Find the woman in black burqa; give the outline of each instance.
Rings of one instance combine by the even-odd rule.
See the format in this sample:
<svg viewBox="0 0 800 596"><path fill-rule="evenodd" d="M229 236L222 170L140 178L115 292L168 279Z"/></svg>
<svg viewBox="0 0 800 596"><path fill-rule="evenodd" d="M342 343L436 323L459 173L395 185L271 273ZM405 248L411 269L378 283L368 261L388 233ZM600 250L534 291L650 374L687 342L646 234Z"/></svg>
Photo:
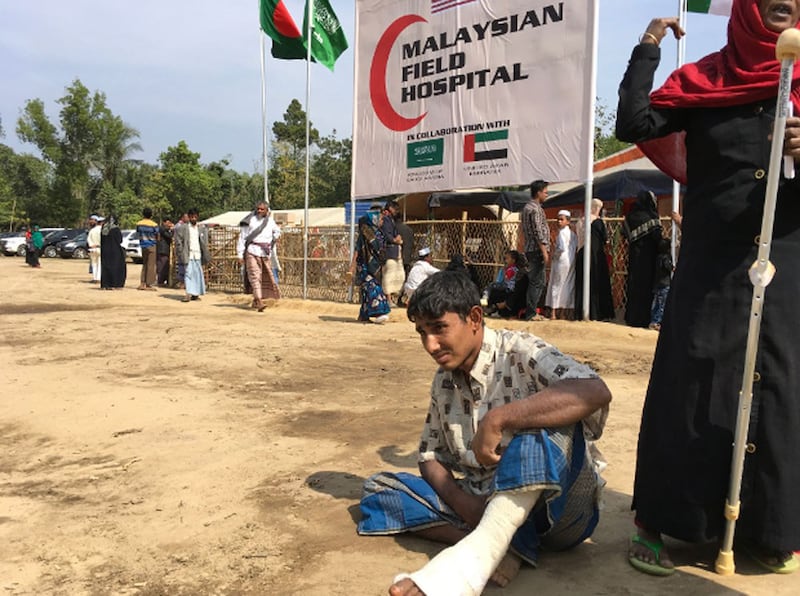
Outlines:
<svg viewBox="0 0 800 596"><path fill-rule="evenodd" d="M613 302L609 268L606 253L606 246L608 239L608 234L606 226L601 216L603 202L599 199L593 199L590 215L591 223L590 278L589 319L605 321L615 319L615 311ZM577 251L576 262L576 288L575 311L577 320L583 319L583 262L584 246ZM579 234L579 241L582 239Z"/></svg>
<svg viewBox="0 0 800 596"><path fill-rule="evenodd" d="M648 328L650 321L651 309L653 294L654 270L659 243L662 236L662 228L658 217L656 196L653 192L644 190L638 194L636 203L626 217L623 226L623 233L628 241L628 272L627 270L625 321L628 326Z"/></svg>
<svg viewBox="0 0 800 596"><path fill-rule="evenodd" d="M111 290L124 288L126 278L126 256L121 244L122 240L122 234L117 222L116 216L112 214L108 216L102 225L101 234L101 289Z"/></svg>

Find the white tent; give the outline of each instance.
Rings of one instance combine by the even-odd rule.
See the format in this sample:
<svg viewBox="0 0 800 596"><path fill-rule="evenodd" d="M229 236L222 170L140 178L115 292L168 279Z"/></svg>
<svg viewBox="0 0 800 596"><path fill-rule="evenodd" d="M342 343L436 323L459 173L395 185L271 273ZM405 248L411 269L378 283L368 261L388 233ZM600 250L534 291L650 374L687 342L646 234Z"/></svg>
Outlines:
<svg viewBox="0 0 800 596"><path fill-rule="evenodd" d="M319 208L309 209L309 227L345 225L344 207L334 207L332 208ZM199 222L208 225L212 225L232 227L238 226L239 222L251 212L248 211L228 211ZM279 225L302 227L304 217L304 209L291 209L289 210L271 210L271 214Z"/></svg>

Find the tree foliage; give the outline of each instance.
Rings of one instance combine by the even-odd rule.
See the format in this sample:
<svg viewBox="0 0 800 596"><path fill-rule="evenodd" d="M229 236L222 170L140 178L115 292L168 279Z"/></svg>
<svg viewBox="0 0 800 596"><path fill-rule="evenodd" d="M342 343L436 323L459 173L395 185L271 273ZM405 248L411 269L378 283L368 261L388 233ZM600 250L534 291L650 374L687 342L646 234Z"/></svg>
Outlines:
<svg viewBox="0 0 800 596"><path fill-rule="evenodd" d="M51 216L67 224L75 224L82 221L99 199L107 203L108 183L116 189L117 175L123 161L140 148L136 140L140 134L135 129L125 124L119 116L114 115L107 105L105 94L99 91L92 92L76 78L57 102L61 106L58 127L51 122L46 113L44 103L39 99L27 100L17 124L17 134L22 141L33 144L54 170L54 179L50 190L52 194L48 206Z"/></svg>
<svg viewBox="0 0 800 596"><path fill-rule="evenodd" d="M615 128L615 113L599 101L596 103L595 122L594 153L594 158L596 161L622 150L631 145L617 139L614 132Z"/></svg>
<svg viewBox="0 0 800 596"><path fill-rule="evenodd" d="M297 99L293 99L283 116L283 120L275 122L272 128L275 138L270 156L271 166L269 170L269 193L271 205L277 209L303 208L305 201L305 126L306 115ZM350 185L352 162L352 141L348 139L337 139L335 129L330 136L320 137L318 131L310 124L311 134L309 185L309 206L314 207L340 206L350 199Z"/></svg>
<svg viewBox="0 0 800 596"><path fill-rule="evenodd" d="M106 95L100 91L92 92L77 78L65 90L64 96L57 100L59 113L57 122L49 120L43 100L36 98L26 101L16 125L16 133L20 140L35 147L39 156L15 153L11 148L0 144L0 225L7 226L36 221L44 225L80 226L89 213L115 214L125 227L139 220L143 207L151 207L156 217L176 217L191 207L197 208L203 217L229 210L248 210L265 197L263 171L251 173L237 171L230 167L231 159L227 156L206 163L182 140L164 150L155 164L132 159L140 149L139 132L108 108ZM274 140L269 158L269 197L273 208L299 208L304 206L306 153L306 115L297 99L290 102L281 119L273 124ZM352 140L336 138L336 131L324 138L312 124L310 128L310 205L314 207L339 206L350 198Z"/></svg>
<svg viewBox="0 0 800 596"><path fill-rule="evenodd" d="M300 103L297 99L292 99L283 116L283 120L274 122L272 129L276 143L285 143L289 148L293 159L298 161L305 156L306 134L306 114ZM311 146L315 145L319 139L319 131L313 127L313 123L309 123L309 137Z"/></svg>

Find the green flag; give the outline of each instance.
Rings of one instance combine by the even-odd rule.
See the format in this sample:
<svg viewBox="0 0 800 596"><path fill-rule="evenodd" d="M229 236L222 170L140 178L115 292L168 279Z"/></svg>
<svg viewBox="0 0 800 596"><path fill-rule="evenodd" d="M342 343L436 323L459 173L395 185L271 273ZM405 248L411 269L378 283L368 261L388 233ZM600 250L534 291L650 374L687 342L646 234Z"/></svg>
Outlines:
<svg viewBox="0 0 800 596"><path fill-rule="evenodd" d="M732 2L734 0L688 0L687 5L687 11L692 12L730 16L731 12Z"/></svg>
<svg viewBox="0 0 800 596"><path fill-rule="evenodd" d="M348 44L340 23L328 0L314 0L313 15L314 25L312 31L312 43L311 47L312 55L317 61L333 71L335 62L338 58L347 48ZM307 0L303 27L304 35L307 30L308 0Z"/></svg>
<svg viewBox="0 0 800 596"><path fill-rule="evenodd" d="M260 0L260 28L273 40L271 53L275 58L292 59L305 59L307 53L302 35L282 0Z"/></svg>

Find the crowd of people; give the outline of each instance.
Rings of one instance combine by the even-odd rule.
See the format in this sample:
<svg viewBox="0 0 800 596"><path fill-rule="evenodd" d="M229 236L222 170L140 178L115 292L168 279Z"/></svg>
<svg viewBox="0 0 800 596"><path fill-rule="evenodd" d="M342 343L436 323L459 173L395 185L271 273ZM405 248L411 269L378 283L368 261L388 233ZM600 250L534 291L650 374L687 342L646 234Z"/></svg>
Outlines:
<svg viewBox="0 0 800 596"><path fill-rule="evenodd" d="M135 229L141 252L142 265L137 290L152 291L171 284L185 292L181 302L199 301L206 292L204 268L211 260L208 228L199 222L199 211L193 208L182 214L175 223L169 216L156 223L151 208L144 208ZM271 214L267 202L259 202L255 209L241 222L237 254L242 271L242 279L245 292L254 296L250 307L262 313L269 299L276 300L281 296L278 286L280 267L277 255L276 244L281 233ZM90 283L98 285L101 290L122 290L127 282L127 256L123 243L123 236L116 215L112 213L104 217L96 214L89 216L87 224L86 241L89 264ZM26 235L26 263L32 267L39 268L43 237L38 225L32 225ZM171 274L173 255L175 267Z"/></svg>
<svg viewBox="0 0 800 596"><path fill-rule="evenodd" d="M521 213L518 249L508 249L503 253L504 264L491 284L483 288L475 266L464 254L451 254L445 269L466 273L481 293L485 316L531 320L545 320L544 311L553 319L571 320L581 315L582 281L576 270L583 253L582 239L572 228L571 212L560 210L557 216L558 232L551 252L550 230L541 204L547 196L548 182L537 180L531 184L531 197ZM350 266L350 275L360 291L361 305L358 321L383 323L387 321L392 307L406 305L422 282L440 270L432 264L432 249L426 245L413 252L414 237L409 227L398 218L399 204L394 200L384 204L373 203L367 213L359 219L355 249ZM590 278L590 319L609 321L615 318L606 248L608 233L600 214L603 204L598 198L593 201L591 220L592 238ZM549 281L546 272L549 267Z"/></svg>

